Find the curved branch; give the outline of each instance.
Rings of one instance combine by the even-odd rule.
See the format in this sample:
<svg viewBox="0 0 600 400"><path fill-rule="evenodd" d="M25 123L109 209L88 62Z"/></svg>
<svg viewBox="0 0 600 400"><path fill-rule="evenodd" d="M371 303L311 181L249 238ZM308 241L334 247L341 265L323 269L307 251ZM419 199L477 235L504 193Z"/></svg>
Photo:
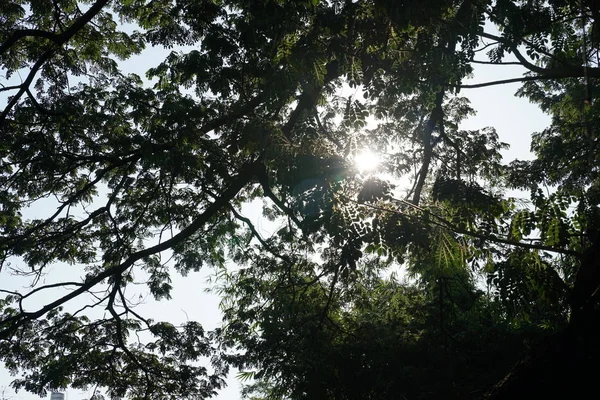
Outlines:
<svg viewBox="0 0 600 400"><path fill-rule="evenodd" d="M478 238L484 240L509 245L511 246L524 248L532 250L541 250L556 253L568 255L576 257L582 257L581 253L572 250L556 248L556 247L510 240L501 238L496 236L482 234L457 227L453 224L439 216L429 213L437 219L449 229L455 232Z"/></svg>
<svg viewBox="0 0 600 400"><path fill-rule="evenodd" d="M18 41L23 38L28 37L32 37L45 38L50 40L60 45L59 40L60 36L54 33L36 29L22 29L14 31L12 35L3 43L0 46L0 55L7 51L11 47Z"/></svg>
<svg viewBox="0 0 600 400"><path fill-rule="evenodd" d="M26 238L31 238L33 234L49 225L63 212L65 208L71 206L79 198L90 190L105 177L106 174L128 163L131 165L136 162L142 157L138 153L124 159L97 172L96 177L62 203L52 215L38 224L31 227L21 234L8 237L0 237L0 245L4 245L12 247L16 246L23 242ZM65 228L59 235L71 234L80 228L85 226L94 219L109 210L116 197L126 181L126 176L124 176L120 183L116 187L105 205L93 211L84 219ZM38 244L46 242L53 239L53 235L36 239Z"/></svg>
<svg viewBox="0 0 600 400"><path fill-rule="evenodd" d="M250 220L237 212L234 207L230 205L229 207L233 214L234 214L235 218L245 223L252 233L255 238L260 242L262 246L274 256L289 264L293 264L292 260L287 255L283 255L278 252L262 238Z"/></svg>
<svg viewBox="0 0 600 400"><path fill-rule="evenodd" d="M115 279L113 290L110 292L107 309L113 318L116 327L117 345L139 369L143 371L145 379L149 389L152 385L149 369L143 364L140 361L131 351L127 346L124 339L125 334L120 315L116 311L114 305L117 293L120 293L121 277L119 274L117 279Z"/></svg>
<svg viewBox="0 0 600 400"><path fill-rule="evenodd" d="M584 77L586 73L588 77L600 78L600 68L568 65L561 68L545 68L537 66L525 58L518 49L518 45L504 38L484 32L479 32L480 36L498 41L509 47L511 51L523 66L529 70L549 79L556 79L572 77ZM553 54L538 49L539 52L551 58L556 59ZM522 42L529 44L529 43L522 38Z"/></svg>
<svg viewBox="0 0 600 400"><path fill-rule="evenodd" d="M119 295L122 303L122 305L126 313L130 313L133 315L145 324L148 329L151 329L152 326L149 319L144 318L135 311L134 312L133 307L136 305L131 306L128 304L129 302L125 297L123 290L119 289L118 292Z"/></svg>
<svg viewBox="0 0 600 400"><path fill-rule="evenodd" d="M24 82L20 85L20 89L7 105L0 115L0 127L4 122L9 113L29 87L42 65L52 57L57 48L67 42L84 27L87 23L93 19L110 0L98 0L80 17L66 30L55 38L54 43L57 45L43 53L33 66Z"/></svg>
<svg viewBox="0 0 600 400"><path fill-rule="evenodd" d="M249 183L256 174L256 169L260 165L256 162L243 165L239 174L234 178L229 186L223 191L222 195L206 208L204 212L196 218L193 222L170 239L151 247L136 252L130 255L126 260L119 264L110 266L103 271L85 281L81 287L35 311L12 316L0 321L0 339L6 339L25 323L39 318L48 312L75 298L106 279L112 277L117 277L135 264L139 260L171 248L186 240L196 232L208 221L212 218L236 196L240 190Z"/></svg>
<svg viewBox="0 0 600 400"><path fill-rule="evenodd" d="M21 296L21 300L24 300L34 294L40 291L52 288L54 288L66 286L77 286L79 287L84 285L80 282L76 282L72 281L74 282L58 282L53 284L49 284L38 287L25 294Z"/></svg>
<svg viewBox="0 0 600 400"><path fill-rule="evenodd" d="M37 109L43 114L54 116L60 116L61 114L62 113L57 113L53 111L49 110L45 108L40 104L32 93L29 87L25 87L29 100L30 100L36 109Z"/></svg>
<svg viewBox="0 0 600 400"><path fill-rule="evenodd" d="M264 164L260 164L256 172L256 175L265 195L271 199L293 222L304 232L302 225L292 210L283 203L272 191L270 187L268 177L267 170Z"/></svg>

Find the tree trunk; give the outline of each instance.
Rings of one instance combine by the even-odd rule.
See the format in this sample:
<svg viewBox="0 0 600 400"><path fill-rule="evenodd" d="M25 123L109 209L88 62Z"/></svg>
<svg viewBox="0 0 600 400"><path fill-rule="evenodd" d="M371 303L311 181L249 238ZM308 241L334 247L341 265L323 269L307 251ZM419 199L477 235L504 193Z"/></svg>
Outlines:
<svg viewBox="0 0 600 400"><path fill-rule="evenodd" d="M550 338L514 367L512 371L482 398L487 400L512 399L557 399L600 398L598 391L600 372L600 308L598 304L598 295L600 283L600 245L594 245L584 254L573 290L571 319L568 327Z"/></svg>

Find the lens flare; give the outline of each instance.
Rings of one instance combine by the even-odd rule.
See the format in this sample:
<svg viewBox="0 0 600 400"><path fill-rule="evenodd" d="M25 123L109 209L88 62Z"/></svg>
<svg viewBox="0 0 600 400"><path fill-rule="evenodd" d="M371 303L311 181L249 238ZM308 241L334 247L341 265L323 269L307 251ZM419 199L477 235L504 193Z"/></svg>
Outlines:
<svg viewBox="0 0 600 400"><path fill-rule="evenodd" d="M377 169L381 161L380 156L369 150L364 150L355 155L354 161L355 165L361 173L373 171Z"/></svg>

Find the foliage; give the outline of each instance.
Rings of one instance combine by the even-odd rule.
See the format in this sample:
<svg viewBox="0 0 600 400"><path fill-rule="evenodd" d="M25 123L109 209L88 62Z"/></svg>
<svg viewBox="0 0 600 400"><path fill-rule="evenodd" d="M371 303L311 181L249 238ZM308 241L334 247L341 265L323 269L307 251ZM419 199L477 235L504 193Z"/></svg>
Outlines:
<svg viewBox="0 0 600 400"><path fill-rule="evenodd" d="M230 356L233 365L251 372L242 376L255 380L245 388L246 397L271 399L290 398L381 399L406 398L464 398L483 391L501 377L518 356L524 353L523 340L532 345L531 338L540 334L539 328L531 327L515 330L508 325L498 311L500 307L472 287L465 289L456 275L443 281L446 298L441 300L418 285L402 284L393 279L382 279L372 272L383 268L372 258L344 288L330 295L331 281L314 285L314 276L299 276L304 267L289 269L288 278L274 288L264 284L266 271L259 266L232 279L240 279L225 284L226 296L238 298L238 304L227 303L225 310L226 325L222 333L227 343L241 345L245 353Z"/></svg>
<svg viewBox="0 0 600 400"><path fill-rule="evenodd" d="M499 379L530 345L568 325L581 353L596 349L592 336L600 276L600 199L597 102L599 20L595 2L512 0L479 1L301 0L95 0L8 0L0 4L0 59L4 105L0 117L0 273L29 276L31 288L0 287L0 359L18 377L12 385L42 395L51 388L100 386L113 398L207 398L221 388L232 364L254 379L246 394L266 398L409 398L466 397ZM466 131L459 126L474 111L459 91L516 81L524 83L518 94L536 103L553 118L549 128L532 136L534 160L503 163L500 150L507 148L492 127ZM208 334L196 321L177 326L140 315L127 293L142 282L157 301L169 300L173 273L187 274L206 266L217 269L224 308L224 327ZM522 65L526 75L507 81L462 84L478 62L500 66L506 62ZM281 227L272 237L264 238L241 212L243 203L263 198L263 214ZM122 72L122 60L133 58L149 46L168 50L164 59L147 66L146 78ZM350 161L364 146L386 154L379 177L359 173ZM45 283L43 278L53 266L68 264L85 271L68 282ZM413 282L401 284L385 276L402 266ZM530 191L529 204L505 195L511 187ZM29 302L42 293L53 299L36 308ZM30 212L42 203L52 210L38 217ZM397 181L410 181L403 194ZM444 368L466 366L455 374Z"/></svg>

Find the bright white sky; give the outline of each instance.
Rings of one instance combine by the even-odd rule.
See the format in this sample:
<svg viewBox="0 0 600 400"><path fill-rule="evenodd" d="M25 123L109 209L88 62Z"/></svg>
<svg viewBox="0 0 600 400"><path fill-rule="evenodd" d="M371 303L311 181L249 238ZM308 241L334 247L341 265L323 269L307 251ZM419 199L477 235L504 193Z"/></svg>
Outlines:
<svg viewBox="0 0 600 400"><path fill-rule="evenodd" d="M510 84L476 89L463 90L462 95L470 98L473 107L479 113L462 124L461 129L478 129L488 126L495 127L502 141L511 144L511 148L503 153L507 163L516 158L525 159L532 158L529 151L531 133L543 130L549 123L549 117L545 115L534 105L523 99L513 97L520 84ZM172 275L173 285L172 300L157 303L148 298L139 308L140 313L158 320L168 320L175 324L184 322L188 319L200 321L207 331L218 326L221 318L218 306L219 299L214 295L205 293L204 289L208 286L206 280L211 271L207 271L191 274L184 278L176 274ZM523 70L516 66L497 66L477 65L474 78L465 83L484 82L517 77L521 75ZM168 52L163 50L148 49L140 56L123 63L123 69L143 76L146 69L159 63ZM22 391L15 394L8 386L12 379L6 370L0 367L0 400L34 400L38 397ZM73 280L80 276L75 267L65 265L56 265L47 276L48 282ZM257 227L265 236L272 230L268 221L260 219L260 203L256 203L244 209L246 215L256 222ZM240 398L239 391L240 385L232 374L228 388L220 392L216 399L221 400L236 400ZM1 272L0 279L3 288L9 286L14 289L23 288L27 285L27 281ZM72 390L67 392L67 400L81 400L89 397L91 393ZM38 210L32 210L33 213L45 213L44 206L40 205ZM45 303L44 296L35 300L41 304Z"/></svg>

